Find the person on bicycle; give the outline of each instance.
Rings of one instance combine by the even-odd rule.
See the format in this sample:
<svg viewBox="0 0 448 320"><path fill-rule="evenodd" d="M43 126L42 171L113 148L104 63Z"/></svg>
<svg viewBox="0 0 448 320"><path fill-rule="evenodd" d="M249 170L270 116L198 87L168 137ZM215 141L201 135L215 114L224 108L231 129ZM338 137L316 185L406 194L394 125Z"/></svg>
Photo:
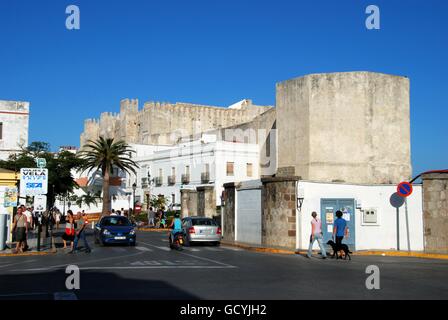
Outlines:
<svg viewBox="0 0 448 320"><path fill-rule="evenodd" d="M170 233L170 242L171 244L173 240L176 233L182 232L182 222L180 218L180 214L178 213L176 213L170 227L172 229Z"/></svg>

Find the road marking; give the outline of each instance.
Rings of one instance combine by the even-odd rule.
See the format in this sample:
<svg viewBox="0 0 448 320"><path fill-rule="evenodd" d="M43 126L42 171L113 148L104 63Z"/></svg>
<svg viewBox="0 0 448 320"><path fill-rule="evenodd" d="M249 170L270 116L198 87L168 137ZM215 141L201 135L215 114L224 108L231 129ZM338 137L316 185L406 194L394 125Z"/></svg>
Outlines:
<svg viewBox="0 0 448 320"><path fill-rule="evenodd" d="M1 265L0 268L11 266L15 265L20 264L28 263L38 261L36 260L28 260L30 261L25 261L17 263L8 264L4 265Z"/></svg>
<svg viewBox="0 0 448 320"><path fill-rule="evenodd" d="M102 267L83 267L79 269L82 270L102 270L106 269L111 270L111 269L115 270L128 269L220 269L233 268L237 268L238 267L229 265L215 266L193 266L189 265L183 266L177 266L164 265L160 266L138 266L120 267L114 266L106 267L108 266Z"/></svg>
<svg viewBox="0 0 448 320"><path fill-rule="evenodd" d="M141 251L136 253L128 255L113 257L105 258L101 259L91 260L80 262L76 262L77 267L78 266L82 264L94 263L111 260L119 259L128 258L136 256L143 254ZM48 271L54 269L64 268L65 269L69 263L64 264L52 266L51 266L43 268L23 269L18 269L12 270L10 271L17 272L40 271Z"/></svg>
<svg viewBox="0 0 448 320"><path fill-rule="evenodd" d="M233 267L231 268L237 267L227 264L214 260L206 258L193 255L189 254L179 251L176 252L179 254L180 254L202 260L210 262L221 265L227 267ZM152 247L154 247L159 248L156 246L143 242L140 241L139 243ZM170 250L169 248L166 249Z"/></svg>
<svg viewBox="0 0 448 320"><path fill-rule="evenodd" d="M152 246L154 247L164 251L171 251L171 249L167 247L163 246Z"/></svg>
<svg viewBox="0 0 448 320"><path fill-rule="evenodd" d="M197 248L185 247L183 248L188 251L197 252L201 251L201 250Z"/></svg>
<svg viewBox="0 0 448 320"><path fill-rule="evenodd" d="M77 296L72 292L68 291L66 292L55 292L54 295L54 300L78 300Z"/></svg>
<svg viewBox="0 0 448 320"><path fill-rule="evenodd" d="M223 250L217 248L211 247L204 247L205 250L217 252L222 252Z"/></svg>
<svg viewBox="0 0 448 320"><path fill-rule="evenodd" d="M141 246L138 246L134 248L141 251L143 251L152 252L153 250L149 248Z"/></svg>

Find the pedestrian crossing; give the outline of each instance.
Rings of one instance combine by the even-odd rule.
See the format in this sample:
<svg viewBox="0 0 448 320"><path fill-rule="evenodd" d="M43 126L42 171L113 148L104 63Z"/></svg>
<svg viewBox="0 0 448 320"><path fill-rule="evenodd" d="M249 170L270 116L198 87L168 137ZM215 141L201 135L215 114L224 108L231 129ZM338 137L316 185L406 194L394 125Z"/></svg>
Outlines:
<svg viewBox="0 0 448 320"><path fill-rule="evenodd" d="M184 252L185 251L192 252L215 252L234 251L243 251L243 249L231 247L183 247ZM152 246L152 248L150 248L146 246L136 246L135 249L140 251L147 252L153 252L153 251L158 249L159 250L165 251L167 252L172 250L168 246Z"/></svg>

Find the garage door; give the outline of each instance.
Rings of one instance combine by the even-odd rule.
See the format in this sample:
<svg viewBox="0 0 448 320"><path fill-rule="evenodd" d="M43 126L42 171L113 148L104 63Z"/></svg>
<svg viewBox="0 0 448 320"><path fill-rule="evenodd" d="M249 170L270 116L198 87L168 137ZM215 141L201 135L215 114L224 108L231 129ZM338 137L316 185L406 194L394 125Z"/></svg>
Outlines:
<svg viewBox="0 0 448 320"><path fill-rule="evenodd" d="M236 241L253 244L261 244L261 189L250 189L246 190L237 190L236 229Z"/></svg>

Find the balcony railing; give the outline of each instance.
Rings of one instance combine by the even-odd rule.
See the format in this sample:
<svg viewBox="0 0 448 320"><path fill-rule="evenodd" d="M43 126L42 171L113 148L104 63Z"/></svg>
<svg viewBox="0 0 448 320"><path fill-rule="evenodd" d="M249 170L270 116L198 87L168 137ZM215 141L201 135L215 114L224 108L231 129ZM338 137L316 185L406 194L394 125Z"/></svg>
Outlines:
<svg viewBox="0 0 448 320"><path fill-rule="evenodd" d="M160 177L156 177L155 180L156 187L157 186L162 186L163 184L163 178L161 175Z"/></svg>
<svg viewBox="0 0 448 320"><path fill-rule="evenodd" d="M148 178L146 177L142 178L141 179L141 184L142 188L147 188L148 186Z"/></svg>
<svg viewBox="0 0 448 320"><path fill-rule="evenodd" d="M210 181L210 173L208 172L204 172L202 173L201 174L201 183L209 183Z"/></svg>
<svg viewBox="0 0 448 320"><path fill-rule="evenodd" d="M176 183L176 176L174 175L170 175L172 176L168 176L168 185L175 185Z"/></svg>
<svg viewBox="0 0 448 320"><path fill-rule="evenodd" d="M181 178L182 184L189 184L190 182L190 175L188 174L182 174L182 177Z"/></svg>

